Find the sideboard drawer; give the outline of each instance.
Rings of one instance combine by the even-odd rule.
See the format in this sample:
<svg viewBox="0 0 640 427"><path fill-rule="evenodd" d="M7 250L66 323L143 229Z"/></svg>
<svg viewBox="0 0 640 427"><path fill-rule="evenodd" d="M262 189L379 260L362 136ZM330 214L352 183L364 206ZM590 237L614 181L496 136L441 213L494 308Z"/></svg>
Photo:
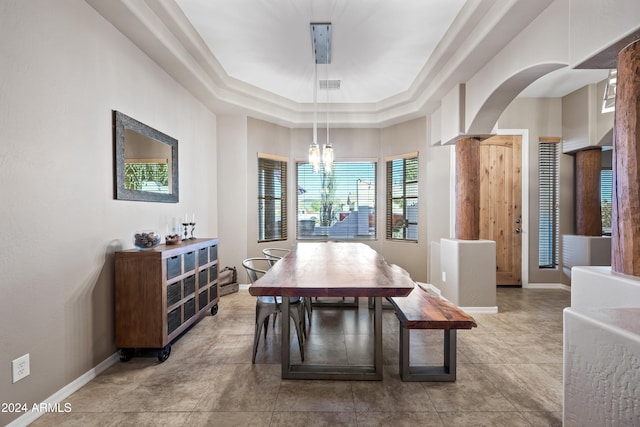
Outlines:
<svg viewBox="0 0 640 427"><path fill-rule="evenodd" d="M208 263L208 254L209 252L207 247L203 248L201 248L198 252L198 262L200 266L204 266L203 265Z"/></svg>
<svg viewBox="0 0 640 427"><path fill-rule="evenodd" d="M186 321L195 315L196 310L195 301L196 301L194 296L184 304L184 320Z"/></svg>
<svg viewBox="0 0 640 427"><path fill-rule="evenodd" d="M182 273L182 259L181 255L176 255L178 256L171 257L167 259L167 278L168 280L178 276Z"/></svg>
<svg viewBox="0 0 640 427"><path fill-rule="evenodd" d="M195 278L196 280L195 274L184 279L184 292L183 296L186 297L194 293L195 291Z"/></svg>
<svg viewBox="0 0 640 427"><path fill-rule="evenodd" d="M195 252L191 251L193 252L188 252L184 254L184 273L186 273L195 269Z"/></svg>
<svg viewBox="0 0 640 427"><path fill-rule="evenodd" d="M167 308L170 307L175 304L181 299L181 295L180 282L177 282L172 284L168 285L167 290Z"/></svg>
<svg viewBox="0 0 640 427"><path fill-rule="evenodd" d="M181 312L182 307L180 306L168 313L167 318L168 329L168 333L170 334L178 328L182 322L181 321Z"/></svg>

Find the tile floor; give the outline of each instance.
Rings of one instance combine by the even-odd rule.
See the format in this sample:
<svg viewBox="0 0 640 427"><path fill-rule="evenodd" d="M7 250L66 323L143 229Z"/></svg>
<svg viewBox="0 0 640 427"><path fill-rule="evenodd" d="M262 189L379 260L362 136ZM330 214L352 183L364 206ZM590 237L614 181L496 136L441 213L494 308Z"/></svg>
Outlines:
<svg viewBox="0 0 640 427"><path fill-rule="evenodd" d="M48 413L34 422L32 426L282 426L560 426L562 410L562 309L570 304L570 293L563 290L538 290L503 288L498 290L499 315L474 315L479 327L458 333L458 380L454 383L403 383L398 378L398 323L391 309L383 312L384 380L379 382L305 381L281 380L279 360L279 328L269 330L267 341L260 343L256 365L251 364L255 301L245 290L221 298L218 315L206 317L172 345L172 354L166 362L158 363L153 353L141 354L126 363L118 362L66 400L71 406L71 413ZM316 309L305 346L306 360L318 363L327 358L348 363L370 362L367 352L371 344L368 330L372 316L366 306L366 300L362 298L359 309ZM442 363L442 333L438 331L415 331L412 335L412 363ZM292 357L299 357L296 340L292 338Z"/></svg>

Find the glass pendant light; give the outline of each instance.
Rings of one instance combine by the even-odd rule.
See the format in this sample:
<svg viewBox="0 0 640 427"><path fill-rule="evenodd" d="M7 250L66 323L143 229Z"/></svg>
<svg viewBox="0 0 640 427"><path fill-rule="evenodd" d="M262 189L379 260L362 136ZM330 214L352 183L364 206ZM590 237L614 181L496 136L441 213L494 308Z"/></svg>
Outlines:
<svg viewBox="0 0 640 427"><path fill-rule="evenodd" d="M331 173L332 169L333 161L333 149L332 145L328 141L327 143L324 147L323 152L323 161L324 171L327 173Z"/></svg>
<svg viewBox="0 0 640 427"><path fill-rule="evenodd" d="M314 173L318 173L320 170L320 152L318 144L314 142L314 143L310 144L309 149L309 162L313 169Z"/></svg>

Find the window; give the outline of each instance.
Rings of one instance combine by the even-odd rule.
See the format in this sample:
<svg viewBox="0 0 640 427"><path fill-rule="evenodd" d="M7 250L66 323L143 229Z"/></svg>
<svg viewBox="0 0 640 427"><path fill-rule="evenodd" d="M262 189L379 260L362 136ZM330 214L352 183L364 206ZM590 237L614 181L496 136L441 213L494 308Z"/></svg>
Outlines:
<svg viewBox="0 0 640 427"><path fill-rule="evenodd" d="M297 162L297 239L332 240L372 240L376 238L376 221L375 217L376 199L376 160L366 160L334 162L332 172L327 174L322 170L315 174L308 162Z"/></svg>
<svg viewBox="0 0 640 427"><path fill-rule="evenodd" d="M613 173L611 169L602 169L600 178L601 188L601 203L602 225L602 231L603 235L611 235L612 205L612 197Z"/></svg>
<svg viewBox="0 0 640 427"><path fill-rule="evenodd" d="M417 152L405 155L386 159L387 204L386 227L386 238L395 240L418 241L417 229L418 223L418 157Z"/></svg>
<svg viewBox="0 0 640 427"><path fill-rule="evenodd" d="M555 268L558 264L559 240L559 211L558 207L559 187L559 139L551 138L547 140L541 140L539 143L539 213L539 268Z"/></svg>
<svg viewBox="0 0 640 427"><path fill-rule="evenodd" d="M258 242L265 242L287 239L287 205L286 201L287 187L287 159L276 156L258 153Z"/></svg>

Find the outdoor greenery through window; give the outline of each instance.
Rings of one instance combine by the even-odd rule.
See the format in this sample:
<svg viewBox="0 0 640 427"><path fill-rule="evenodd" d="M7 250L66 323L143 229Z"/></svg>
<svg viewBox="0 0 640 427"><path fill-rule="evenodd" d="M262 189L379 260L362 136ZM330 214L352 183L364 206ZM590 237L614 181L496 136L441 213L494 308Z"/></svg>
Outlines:
<svg viewBox="0 0 640 427"><path fill-rule="evenodd" d="M386 232L386 239L414 241L418 241L418 165L418 153L411 153L386 160L387 199Z"/></svg>
<svg viewBox="0 0 640 427"><path fill-rule="evenodd" d="M323 169L318 173L314 173L310 164L306 162L297 162L297 239L332 240L371 240L376 238L376 160L356 160L350 161L334 162L331 173L326 173Z"/></svg>
<svg viewBox="0 0 640 427"><path fill-rule="evenodd" d="M142 159L138 160L134 159L126 159L125 164L124 178L125 180L125 189L141 191L148 191L165 194L169 194L169 169L167 159Z"/></svg>
<svg viewBox="0 0 640 427"><path fill-rule="evenodd" d="M263 242L281 240L287 239L287 205L286 201L287 189L287 159L276 156L258 153L258 241Z"/></svg>
<svg viewBox="0 0 640 427"><path fill-rule="evenodd" d="M539 155L539 268L555 268L558 264L559 240L559 161L560 150L559 143L555 141L540 141L538 153Z"/></svg>
<svg viewBox="0 0 640 427"><path fill-rule="evenodd" d="M603 235L611 235L611 229L612 225L611 221L612 217L612 187L613 171L610 169L602 169L600 178L601 186L601 207Z"/></svg>

